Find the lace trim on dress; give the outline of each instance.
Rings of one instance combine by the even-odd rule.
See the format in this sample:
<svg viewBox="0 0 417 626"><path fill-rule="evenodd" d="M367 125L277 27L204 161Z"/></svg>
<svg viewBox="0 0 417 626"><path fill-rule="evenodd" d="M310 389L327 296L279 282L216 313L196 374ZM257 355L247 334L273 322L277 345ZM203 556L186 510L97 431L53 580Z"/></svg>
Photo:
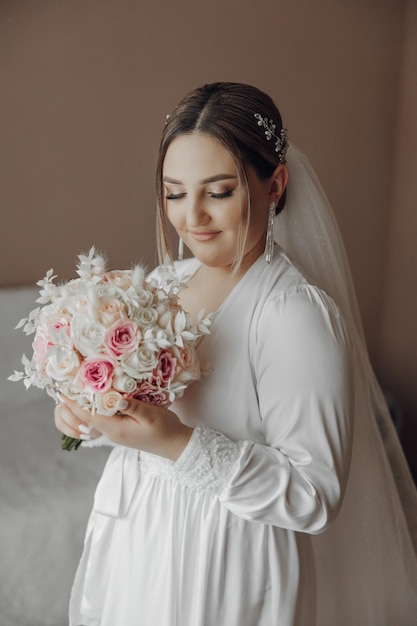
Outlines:
<svg viewBox="0 0 417 626"><path fill-rule="evenodd" d="M211 492L217 495L224 489L231 475L240 455L240 444L234 442L224 435L207 427L197 426L194 430L187 447L176 462L153 454L140 452L139 457L139 464L140 472L163 479L174 480L189 488L196 490Z"/></svg>

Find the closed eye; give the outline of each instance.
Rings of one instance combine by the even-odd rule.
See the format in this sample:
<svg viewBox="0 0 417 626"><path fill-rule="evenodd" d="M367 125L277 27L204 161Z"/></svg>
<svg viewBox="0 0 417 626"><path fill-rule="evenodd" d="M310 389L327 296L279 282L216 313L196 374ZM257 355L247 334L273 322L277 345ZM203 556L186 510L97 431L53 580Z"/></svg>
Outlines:
<svg viewBox="0 0 417 626"><path fill-rule="evenodd" d="M210 195L212 198L221 199L229 197L231 197L233 193L233 190L229 190L229 191L218 193L211 192Z"/></svg>
<svg viewBox="0 0 417 626"><path fill-rule="evenodd" d="M212 192L209 193L210 197L214 199L223 199L229 197L231 197L233 193L233 190L229 190L227 191L218 193ZM175 200L180 199L186 196L185 192L174 193L170 192L172 193L167 193L167 195L165 196L167 200Z"/></svg>
<svg viewBox="0 0 417 626"><path fill-rule="evenodd" d="M167 200L174 200L183 198L187 194L183 193L175 193L177 194L171 193L169 193L165 196Z"/></svg>

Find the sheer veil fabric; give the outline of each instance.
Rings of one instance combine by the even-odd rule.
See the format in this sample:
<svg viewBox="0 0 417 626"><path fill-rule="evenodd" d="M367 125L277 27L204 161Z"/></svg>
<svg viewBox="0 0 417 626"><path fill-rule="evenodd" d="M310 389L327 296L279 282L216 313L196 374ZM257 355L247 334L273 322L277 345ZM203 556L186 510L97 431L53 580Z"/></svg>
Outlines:
<svg viewBox="0 0 417 626"><path fill-rule="evenodd" d="M317 580L317 626L352 626L356 624L371 626L409 626L417 621L417 497L415 487L381 391L369 361L358 306L345 250L337 224L326 196L308 160L300 150L291 144L287 154L289 177L287 202L284 210L275 220L275 239L308 279L325 291L336 301L349 327L353 339L356 358L354 436L350 476L341 510L336 521L325 533L313 537Z"/></svg>

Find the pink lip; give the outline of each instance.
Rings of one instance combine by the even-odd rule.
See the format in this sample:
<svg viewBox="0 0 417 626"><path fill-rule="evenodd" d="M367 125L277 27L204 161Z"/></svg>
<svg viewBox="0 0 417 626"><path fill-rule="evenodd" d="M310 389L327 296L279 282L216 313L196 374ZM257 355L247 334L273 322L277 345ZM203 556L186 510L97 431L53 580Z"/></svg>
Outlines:
<svg viewBox="0 0 417 626"><path fill-rule="evenodd" d="M221 231L190 231L190 233L193 239L197 241L208 241L212 239L213 239L219 235Z"/></svg>

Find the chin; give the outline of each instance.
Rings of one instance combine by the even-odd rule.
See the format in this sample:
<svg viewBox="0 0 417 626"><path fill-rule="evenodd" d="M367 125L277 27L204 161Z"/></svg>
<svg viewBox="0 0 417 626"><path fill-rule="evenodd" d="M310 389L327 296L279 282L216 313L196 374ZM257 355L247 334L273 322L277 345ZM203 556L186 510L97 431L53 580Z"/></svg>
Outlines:
<svg viewBox="0 0 417 626"><path fill-rule="evenodd" d="M229 258L224 255L220 255L215 253L205 252L195 250L191 250L192 254L204 265L215 268L221 268L230 267L233 263L235 257Z"/></svg>

